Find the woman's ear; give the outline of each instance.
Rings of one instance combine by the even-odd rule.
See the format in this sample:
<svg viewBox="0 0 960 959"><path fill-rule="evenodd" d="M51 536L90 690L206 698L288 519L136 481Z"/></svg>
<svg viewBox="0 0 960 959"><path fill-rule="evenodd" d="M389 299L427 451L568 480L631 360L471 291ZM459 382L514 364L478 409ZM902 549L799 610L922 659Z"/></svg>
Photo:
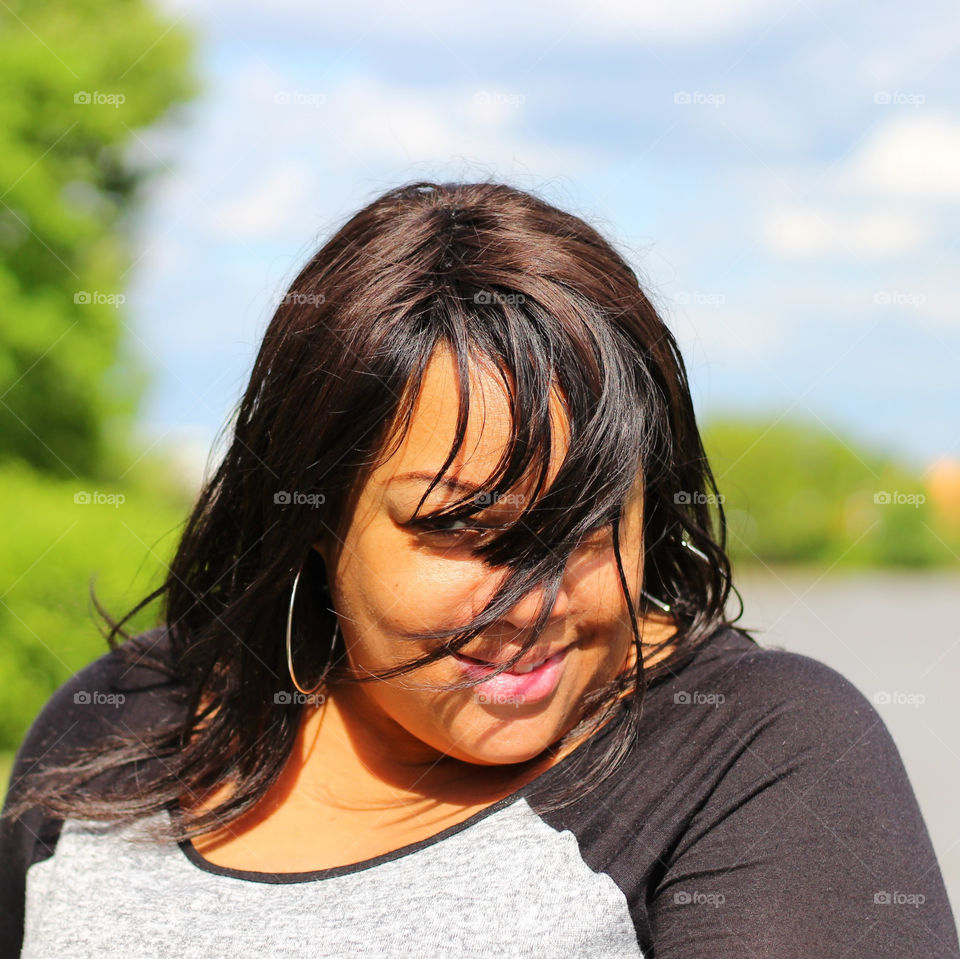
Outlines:
<svg viewBox="0 0 960 959"><path fill-rule="evenodd" d="M319 537L313 544L312 548L318 552L323 560L326 569L330 570L337 557L337 551L331 549L331 537L328 533Z"/></svg>

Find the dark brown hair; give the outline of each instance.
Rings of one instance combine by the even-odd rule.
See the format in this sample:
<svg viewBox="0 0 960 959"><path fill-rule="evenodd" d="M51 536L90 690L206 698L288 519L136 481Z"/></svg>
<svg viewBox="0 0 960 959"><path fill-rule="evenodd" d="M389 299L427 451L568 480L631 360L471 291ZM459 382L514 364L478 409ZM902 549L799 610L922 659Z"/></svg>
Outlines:
<svg viewBox="0 0 960 959"><path fill-rule="evenodd" d="M731 584L722 504L699 436L682 358L675 341L628 264L592 226L527 192L494 182L440 184L421 181L389 190L349 219L302 268L269 323L235 419L229 448L195 504L164 583L116 623L105 612L108 644L130 663L160 670L175 680L182 709L160 728L112 738L20 785L9 815L40 803L54 815L124 822L177 806L178 797L232 784L232 795L213 809L175 816L179 839L229 823L253 807L276 779L290 754L303 710L302 697L290 696L284 642L291 585L301 567L293 637L299 681L313 685L342 650L331 646L335 622L323 559L312 547L324 530L339 538L349 523L354 499L368 473L391 454L406 433L425 367L439 345L451 350L459 369L460 401L456 442L436 480L447 470L462 442L469 408L469 363L480 360L503 375L513 414L508 450L483 490L426 515L465 519L483 510L493 493L535 475L535 492L516 521L476 548L488 564L510 569L504 585L470 627L410 636L437 640L430 653L378 675L391 676L431 662L468 642L540 582L556 597L567 556L585 536L609 524L638 654L636 671L587 696L581 720L558 745L574 741L622 708L627 710L618 735L580 782L592 785L614 772L636 739L645 688L683 663L721 625ZM643 504L644 596L630 597L618 541L622 510L639 478ZM659 613L648 598L668 604L676 629L671 656L643 668L642 618ZM167 650L162 657L122 629L129 617L161 595ZM552 445L547 396L556 387L561 397L571 439L559 472L548 489L542 489ZM548 597L524 651L534 643L553 605ZM378 677L351 677L335 665L330 680L361 683ZM88 788L94 777L109 773L110 790Z"/></svg>

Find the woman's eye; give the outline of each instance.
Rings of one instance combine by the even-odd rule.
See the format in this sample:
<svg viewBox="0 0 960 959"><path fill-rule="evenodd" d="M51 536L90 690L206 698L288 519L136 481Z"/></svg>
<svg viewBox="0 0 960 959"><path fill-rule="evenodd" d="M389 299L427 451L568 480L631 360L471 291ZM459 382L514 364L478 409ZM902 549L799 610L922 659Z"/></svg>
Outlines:
<svg viewBox="0 0 960 959"><path fill-rule="evenodd" d="M452 541L470 534L470 538L474 539L478 536L489 532L494 528L483 526L471 526L466 520L459 518L438 518L420 520L412 524L416 528L429 536Z"/></svg>
<svg viewBox="0 0 960 959"><path fill-rule="evenodd" d="M417 523L418 527L428 532L435 533L457 533L472 530L478 530L478 527L472 527L462 519L442 519L424 520ZM456 524L463 524L460 528L456 528Z"/></svg>

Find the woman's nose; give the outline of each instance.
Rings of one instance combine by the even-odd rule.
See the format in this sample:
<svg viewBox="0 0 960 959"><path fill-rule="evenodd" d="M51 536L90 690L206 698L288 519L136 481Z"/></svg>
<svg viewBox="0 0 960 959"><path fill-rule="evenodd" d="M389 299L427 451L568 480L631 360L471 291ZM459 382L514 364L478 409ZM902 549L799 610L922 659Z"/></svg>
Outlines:
<svg viewBox="0 0 960 959"><path fill-rule="evenodd" d="M504 614L503 619L520 629L529 628L534 622L539 612L548 599L547 588L541 584L530 590ZM548 622L565 616L569 606L569 598L566 581L562 581L550 612Z"/></svg>

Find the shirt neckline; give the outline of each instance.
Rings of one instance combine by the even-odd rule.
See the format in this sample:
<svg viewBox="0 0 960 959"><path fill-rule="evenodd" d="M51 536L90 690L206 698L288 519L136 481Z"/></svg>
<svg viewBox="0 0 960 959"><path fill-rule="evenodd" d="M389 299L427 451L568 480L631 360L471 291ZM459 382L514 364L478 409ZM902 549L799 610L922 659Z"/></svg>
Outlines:
<svg viewBox="0 0 960 959"><path fill-rule="evenodd" d="M407 857L441 842L471 827L540 789L569 767L574 759L580 757L622 722L627 710L621 705L616 708L612 717L564 757L508 795L479 810L463 821L451 825L432 835L379 855L352 863L312 870L293 872L271 872L241 869L219 865L208 860L198 851L190 839L184 839L176 844L189 862L205 872L247 881L275 884L299 883L323 880L364 872L383 864Z"/></svg>
<svg viewBox="0 0 960 959"><path fill-rule="evenodd" d="M546 786L621 724L627 712L625 699L615 707L613 716L569 753L553 765L508 795L479 810L463 821L455 823L428 837L406 844L388 852L353 863L313 870L294 872L270 872L238 869L219 865L204 858L188 838L176 844L188 861L203 872L247 881L274 884L299 883L317 881L365 872L378 866L413 855L469 828ZM734 631L726 624L719 624L705 640L687 654L668 672L655 677L648 685L648 696L656 687L666 687L722 637ZM171 806L179 804L174 800Z"/></svg>

